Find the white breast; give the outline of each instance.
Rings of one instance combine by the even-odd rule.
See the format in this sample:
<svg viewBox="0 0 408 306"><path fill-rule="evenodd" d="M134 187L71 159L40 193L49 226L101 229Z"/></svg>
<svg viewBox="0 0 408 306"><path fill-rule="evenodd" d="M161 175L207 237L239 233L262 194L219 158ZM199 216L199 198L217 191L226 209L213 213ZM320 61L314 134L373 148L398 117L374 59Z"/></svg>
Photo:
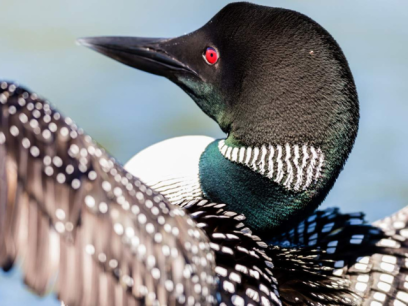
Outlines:
<svg viewBox="0 0 408 306"><path fill-rule="evenodd" d="M184 136L166 140L153 145L145 149L137 154L126 163L125 169L139 178L148 185L157 191L162 193L172 204L179 204L185 200L189 200L203 197L199 181L199 162L201 155L209 144L215 140L213 138L205 136Z"/></svg>

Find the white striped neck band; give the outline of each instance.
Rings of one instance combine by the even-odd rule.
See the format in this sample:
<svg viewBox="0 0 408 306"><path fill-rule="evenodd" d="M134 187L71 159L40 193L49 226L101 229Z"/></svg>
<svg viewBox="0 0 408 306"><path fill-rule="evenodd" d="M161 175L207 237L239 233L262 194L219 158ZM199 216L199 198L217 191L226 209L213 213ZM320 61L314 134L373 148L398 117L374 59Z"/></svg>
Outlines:
<svg viewBox="0 0 408 306"><path fill-rule="evenodd" d="M306 144L302 145L277 145L265 144L259 147L232 147L226 144L224 140L220 140L217 146L224 157L233 162L244 165L279 184L282 184L286 189L297 191L307 190L312 184L317 182L321 176L325 161L325 157L320 148L315 148Z"/></svg>

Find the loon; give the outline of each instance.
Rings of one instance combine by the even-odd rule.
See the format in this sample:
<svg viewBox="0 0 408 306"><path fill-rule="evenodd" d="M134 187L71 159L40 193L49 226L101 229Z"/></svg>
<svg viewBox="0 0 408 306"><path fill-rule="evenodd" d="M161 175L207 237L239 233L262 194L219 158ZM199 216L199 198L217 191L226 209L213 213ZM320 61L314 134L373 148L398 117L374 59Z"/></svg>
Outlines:
<svg viewBox="0 0 408 306"><path fill-rule="evenodd" d="M148 149L128 163L127 169L166 195L171 202L178 204L182 199L199 197L228 205L229 209L245 215L249 227L266 237L312 213L325 198L339 174L352 148L357 134L359 117L359 105L354 81L345 57L337 43L323 28L306 16L289 10L272 8L245 3L232 3L223 9L201 28L189 34L171 39L120 37L100 37L80 39L80 43L129 66L166 77L181 87L209 117L215 120L228 137L221 140L199 137L171 140Z"/></svg>
<svg viewBox="0 0 408 306"><path fill-rule="evenodd" d="M343 53L330 35L312 20L296 12L244 3L233 3L225 7L207 24L196 32L174 39L111 37L81 39L80 43L133 67L167 77L188 93L203 111L217 122L229 137L221 140L195 136L172 139L155 145L136 155L124 169L68 117L64 116L34 93L12 82L0 81L0 265L6 272L14 266L18 257L23 260L24 282L40 296L53 289L66 305L360 305L408 305L408 207L371 225L366 223L362 213L343 214L337 209L315 210L331 189L351 150L357 133L359 115L357 94L351 73Z"/></svg>

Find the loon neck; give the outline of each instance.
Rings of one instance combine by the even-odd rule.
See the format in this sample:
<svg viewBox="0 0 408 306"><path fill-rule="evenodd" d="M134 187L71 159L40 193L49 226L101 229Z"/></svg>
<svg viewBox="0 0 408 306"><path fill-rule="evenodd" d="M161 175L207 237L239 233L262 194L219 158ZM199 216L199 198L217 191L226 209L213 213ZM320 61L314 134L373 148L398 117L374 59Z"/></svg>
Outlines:
<svg viewBox="0 0 408 306"><path fill-rule="evenodd" d="M328 194L341 170L350 150L342 155L341 146L344 142L344 138L330 140L330 145L316 146L305 143L267 143L257 146L247 146L235 144L228 139L215 141L209 145L201 156L199 168L200 174L200 182L204 195L212 201L226 203L230 209L246 216L246 223L259 235L267 234L268 238L273 233L277 233L310 214L317 208ZM332 146L341 149L336 150ZM352 147L352 142L348 145Z"/></svg>

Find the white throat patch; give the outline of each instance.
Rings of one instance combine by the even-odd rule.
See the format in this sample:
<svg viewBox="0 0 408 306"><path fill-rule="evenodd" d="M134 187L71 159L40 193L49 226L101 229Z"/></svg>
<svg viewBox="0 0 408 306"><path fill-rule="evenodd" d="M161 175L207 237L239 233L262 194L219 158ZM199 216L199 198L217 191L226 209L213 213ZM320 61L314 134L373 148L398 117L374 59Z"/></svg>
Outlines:
<svg viewBox="0 0 408 306"><path fill-rule="evenodd" d="M324 155L320 148L315 149L313 146L303 145L304 146L286 144L285 146L266 144L259 147L232 147L225 144L225 140L219 140L218 147L223 156L233 162L244 165L279 184L281 184L289 190L293 190L297 191L306 190L313 182L316 183L321 176L324 165Z"/></svg>

